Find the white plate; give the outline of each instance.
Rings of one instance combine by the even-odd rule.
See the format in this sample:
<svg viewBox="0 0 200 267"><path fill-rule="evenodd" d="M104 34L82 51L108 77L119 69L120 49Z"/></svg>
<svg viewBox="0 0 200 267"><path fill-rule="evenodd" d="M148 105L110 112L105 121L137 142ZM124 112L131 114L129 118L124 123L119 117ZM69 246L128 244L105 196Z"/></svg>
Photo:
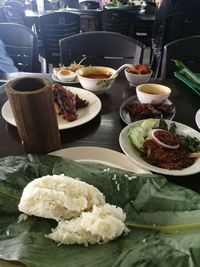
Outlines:
<svg viewBox="0 0 200 267"><path fill-rule="evenodd" d="M54 155L74 160L84 163L99 163L107 165L113 167L121 168L122 169L132 171L136 173L151 173L143 168L142 168L133 162L125 155L119 152L112 150L104 148L98 147L94 147L90 146L92 147L76 147L68 148L52 152L50 155Z"/></svg>
<svg viewBox="0 0 200 267"><path fill-rule="evenodd" d="M134 103L132 102L138 103L139 101L136 95L133 96L127 99L122 103L120 107L120 111L119 111L121 119L127 124L133 123L132 122L128 111L125 110L125 106L130 103ZM174 105L174 107L171 114L167 116L164 116L164 119L172 120L174 117L176 112L175 107ZM169 105L173 104L168 98L164 103Z"/></svg>
<svg viewBox="0 0 200 267"><path fill-rule="evenodd" d="M197 159L194 164L187 168L180 170L170 170L157 167L152 165L148 163L140 156L140 152L132 145L129 138L128 137L128 132L130 127L140 125L145 120L142 120L131 123L124 128L120 134L119 138L119 142L122 149L125 154L134 162L140 166L151 171L158 173L174 176L182 176L191 175L200 172L200 159ZM183 124L176 122L175 123L177 127L177 133L185 135L190 135L191 137L195 137L199 139L200 141L200 133L197 131ZM168 125L172 122L170 121L166 121Z"/></svg>
<svg viewBox="0 0 200 267"><path fill-rule="evenodd" d="M196 114L195 119L197 125L200 130L200 109L199 109Z"/></svg>
<svg viewBox="0 0 200 267"><path fill-rule="evenodd" d="M94 94L86 90L74 87L67 87L67 89L76 94L81 98L86 100L90 103L89 104L88 106L84 108L78 109L78 116L77 120L70 122L67 121L62 118L62 115L57 115L58 124L59 130L61 130L75 127L83 124L91 120L92 119L100 112L101 108L101 102L99 98ZM5 120L9 123L14 126L16 126L16 123L8 100L3 106L2 109L2 115Z"/></svg>
<svg viewBox="0 0 200 267"><path fill-rule="evenodd" d="M56 82L64 84L78 84L79 82L78 78L76 76L76 79L72 81L68 82L64 82L58 79L58 77L54 74L52 74L52 79Z"/></svg>

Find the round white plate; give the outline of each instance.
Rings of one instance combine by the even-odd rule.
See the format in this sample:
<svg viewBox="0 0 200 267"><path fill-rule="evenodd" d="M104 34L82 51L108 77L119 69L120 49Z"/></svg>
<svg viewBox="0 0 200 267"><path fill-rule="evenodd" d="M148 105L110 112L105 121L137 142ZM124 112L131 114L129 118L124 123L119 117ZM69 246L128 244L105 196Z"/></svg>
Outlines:
<svg viewBox="0 0 200 267"><path fill-rule="evenodd" d="M200 109L199 109L196 114L195 119L197 125L200 130Z"/></svg>
<svg viewBox="0 0 200 267"><path fill-rule="evenodd" d="M81 98L88 101L89 105L88 106L84 108L78 109L78 116L77 120L70 122L63 119L62 115L57 115L58 124L59 130L62 130L72 128L83 124L93 119L100 112L102 104L101 103L100 99L94 94L86 90L74 87L67 87L67 89L76 94ZM9 123L14 126L16 126L16 124L10 105L8 100L3 106L2 109L2 115L5 120Z"/></svg>
<svg viewBox="0 0 200 267"><path fill-rule="evenodd" d="M75 80L68 82L64 82L58 79L58 77L54 74L52 74L52 79L56 82L64 84L78 84L79 82L78 78L75 79Z"/></svg>
<svg viewBox="0 0 200 267"><path fill-rule="evenodd" d="M132 102L138 103L139 101L136 95L133 96L127 99L121 104L119 112L120 114L121 119L127 124L128 124L132 123L129 113L126 109L125 111L125 106L130 103L134 103ZM164 116L164 119L172 120L174 117L176 112L175 107L174 107L171 114L167 116ZM168 98L164 103L169 105L173 104Z"/></svg>
<svg viewBox="0 0 200 267"><path fill-rule="evenodd" d="M157 167L152 165L148 163L140 156L140 152L132 145L129 138L128 137L128 132L130 127L140 125L145 120L142 120L131 123L124 128L120 134L119 139L119 141L121 148L126 155L137 164L142 167L151 171L158 173L174 176L182 176L191 175L200 172L200 159L196 159L195 163L189 167L181 170L170 170ZM190 135L191 137L195 137L199 139L200 141L200 133L197 131L183 124L176 122L175 123L177 127L177 133L185 135ZM172 122L170 121L166 121L168 125Z"/></svg>
<svg viewBox="0 0 200 267"><path fill-rule="evenodd" d="M50 155L53 155L62 157L74 160L79 162L86 163L99 163L114 167L120 168L128 171L132 171L136 173L151 173L143 168L142 168L133 162L125 155L119 152L112 150L104 148L98 147L86 147L82 146L84 147L76 147L68 148L52 152Z"/></svg>

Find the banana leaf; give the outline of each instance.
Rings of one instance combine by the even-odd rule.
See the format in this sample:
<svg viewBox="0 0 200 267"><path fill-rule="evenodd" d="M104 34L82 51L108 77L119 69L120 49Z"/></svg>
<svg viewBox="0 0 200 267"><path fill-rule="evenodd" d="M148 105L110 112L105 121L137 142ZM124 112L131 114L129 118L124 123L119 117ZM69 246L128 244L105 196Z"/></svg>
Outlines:
<svg viewBox="0 0 200 267"><path fill-rule="evenodd" d="M193 191L170 183L162 175L148 174L138 174L98 164L80 164L74 161L47 155L28 155L26 156L11 156L0 160L0 258L5 260L21 262L30 267L92 267L96 266L111 267L127 267L131 266L150 267L164 267L168 266L185 267L200 266L199 260L200 256L200 195ZM49 174L62 174L62 173L87 182L95 186L105 194L107 202L121 207L127 214L126 222L130 230L129 234L121 237L106 244L85 246L79 245L58 245L53 241L45 237L56 225L56 221L30 216L27 220L18 222L19 213L18 205L23 189L27 183L38 177Z"/></svg>

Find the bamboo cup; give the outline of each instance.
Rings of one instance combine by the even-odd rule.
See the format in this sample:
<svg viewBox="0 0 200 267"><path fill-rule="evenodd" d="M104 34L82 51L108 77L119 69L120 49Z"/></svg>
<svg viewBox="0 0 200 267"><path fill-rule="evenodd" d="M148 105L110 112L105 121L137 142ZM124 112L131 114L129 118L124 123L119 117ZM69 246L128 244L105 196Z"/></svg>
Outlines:
<svg viewBox="0 0 200 267"><path fill-rule="evenodd" d="M61 146L60 137L55 109L52 89L51 84L47 79L35 78L20 78L8 82L6 86L6 90L11 107L16 123L18 131L21 141L23 147L26 153L46 153L60 149Z"/></svg>

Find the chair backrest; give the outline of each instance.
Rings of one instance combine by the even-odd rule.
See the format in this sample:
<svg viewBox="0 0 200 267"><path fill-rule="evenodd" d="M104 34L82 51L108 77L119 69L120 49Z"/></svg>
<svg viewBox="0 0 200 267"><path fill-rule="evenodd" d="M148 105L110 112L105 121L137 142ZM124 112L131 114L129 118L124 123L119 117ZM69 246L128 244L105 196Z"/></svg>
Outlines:
<svg viewBox="0 0 200 267"><path fill-rule="evenodd" d="M164 47L163 57L161 69L161 77L164 78L172 78L174 75L174 71L178 70L177 69L177 68L172 60L173 59L178 59L184 62L185 65L189 67L195 72L199 72L200 70L200 49L199 51L200 43L200 35L198 36L193 36L180 39L172 42L168 44Z"/></svg>
<svg viewBox="0 0 200 267"><path fill-rule="evenodd" d="M161 57L157 66L157 70L156 71L157 75L155 76L160 76L162 61L163 50L165 45L173 41L187 37L195 35L200 35L200 16L195 14L190 14L178 13L167 17L164 23L163 24L162 38L161 49Z"/></svg>
<svg viewBox="0 0 200 267"><path fill-rule="evenodd" d="M13 23L0 23L0 39L4 42L6 51L8 54L13 60L14 64L19 70L19 71L30 72L41 72L41 66L39 62L38 55L37 37L36 36L31 30L22 25Z"/></svg>
<svg viewBox="0 0 200 267"><path fill-rule="evenodd" d="M98 9L100 7L99 3L92 1L84 1L79 4L79 5L81 9Z"/></svg>
<svg viewBox="0 0 200 267"><path fill-rule="evenodd" d="M2 9L3 12L7 22L21 24L25 26L25 15L24 11L18 8L16 8L9 6L3 6Z"/></svg>
<svg viewBox="0 0 200 267"><path fill-rule="evenodd" d="M130 31L131 17L131 13L127 11L123 10L119 10L114 9L110 10L103 10L100 18L101 22L100 22L102 30L104 31L115 32L127 35L129 35Z"/></svg>
<svg viewBox="0 0 200 267"><path fill-rule="evenodd" d="M111 32L107 32L96 31L92 32L81 33L71 36L65 38L60 41L61 63L66 66L73 62L74 60L78 63L82 58L87 57L83 64L99 65L104 66L108 66L116 68L126 63L134 64L135 63L141 63L143 55L144 49L144 44L128 36L117 33Z"/></svg>
<svg viewBox="0 0 200 267"><path fill-rule="evenodd" d="M200 34L200 16L198 15L190 14L178 13L173 15L166 18L164 29L163 43L164 45L176 40L186 37L195 35Z"/></svg>
<svg viewBox="0 0 200 267"><path fill-rule="evenodd" d="M55 66L59 64L60 60L59 40L63 38L80 32L80 17L79 15L67 12L53 12L39 17L39 22L41 33L41 37L43 45L45 56L46 62L47 60L47 64L51 63Z"/></svg>
<svg viewBox="0 0 200 267"><path fill-rule="evenodd" d="M25 1L10 0L6 1L6 6L11 6L9 7L17 8L23 11L25 10Z"/></svg>
<svg viewBox="0 0 200 267"><path fill-rule="evenodd" d="M3 9L3 7L0 7L0 23L3 22L7 22L7 21L4 14Z"/></svg>

